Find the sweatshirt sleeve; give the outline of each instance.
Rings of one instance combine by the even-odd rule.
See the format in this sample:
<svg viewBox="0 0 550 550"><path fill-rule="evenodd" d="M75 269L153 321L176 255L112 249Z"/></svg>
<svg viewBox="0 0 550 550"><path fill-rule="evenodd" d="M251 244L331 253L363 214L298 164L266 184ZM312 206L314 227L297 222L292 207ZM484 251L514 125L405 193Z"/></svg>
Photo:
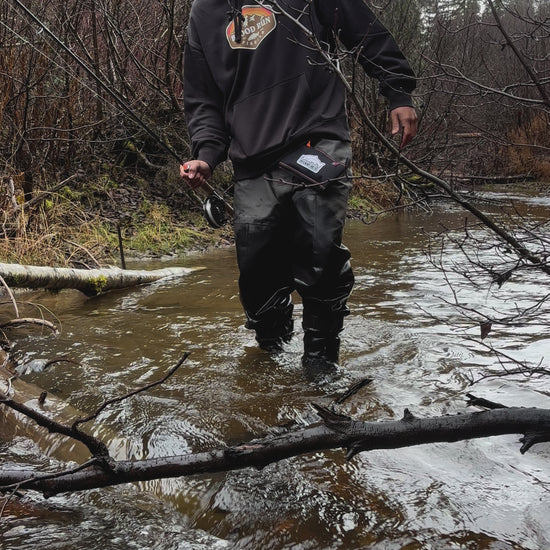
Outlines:
<svg viewBox="0 0 550 550"><path fill-rule="evenodd" d="M366 73L380 81L380 93L388 99L390 109L405 106L412 106L411 94L416 86L415 76L408 62L395 42L394 38L362 0L321 0L317 4L320 17L323 25L330 27L348 49L358 53L358 58Z"/></svg>
<svg viewBox="0 0 550 550"><path fill-rule="evenodd" d="M190 26L184 52L184 81L183 86L185 114L194 158L205 161L213 169L226 158L229 144L229 138L226 131L223 114L223 96L214 81L200 45L193 40L193 30Z"/></svg>

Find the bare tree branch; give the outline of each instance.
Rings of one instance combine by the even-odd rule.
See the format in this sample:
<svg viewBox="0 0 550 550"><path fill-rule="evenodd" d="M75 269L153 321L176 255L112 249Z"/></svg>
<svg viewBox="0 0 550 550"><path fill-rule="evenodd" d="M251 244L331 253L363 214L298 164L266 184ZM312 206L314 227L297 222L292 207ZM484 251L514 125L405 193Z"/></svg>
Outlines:
<svg viewBox="0 0 550 550"><path fill-rule="evenodd" d="M518 49L515 43L507 32L495 7L493 0L487 0L488 3L499 30L505 39L507 44L512 50L519 61L537 88L538 91L546 106L550 107L550 98L543 84L539 81L538 77L532 69L530 65L525 61L524 57Z"/></svg>
<svg viewBox="0 0 550 550"><path fill-rule="evenodd" d="M20 317L19 316L19 312L16 300L10 288L7 284L3 277L0 274L0 283L5 289L13 305L15 313L16 318Z"/></svg>
<svg viewBox="0 0 550 550"><path fill-rule="evenodd" d="M105 408L114 403L120 402L132 396L139 394L165 382L169 378L179 369L185 360L189 357L190 353L186 352L176 365L169 369L169 371L160 379L137 389L130 392L122 396L116 397L106 401L92 414L84 418L79 419L73 423L73 428L75 428L79 425L90 421L96 419Z"/></svg>
<svg viewBox="0 0 550 550"><path fill-rule="evenodd" d="M337 448L346 448L348 460L358 453L376 449L393 449L438 442L451 442L467 439L509 434L523 434L520 452L524 453L535 443L550 441L550 410L527 408L502 408L469 414L419 419L406 410L403 419L396 421L364 422L353 420L318 405L314 405L323 422L287 434L250 441L244 444L194 454L135 461L112 461L110 469L91 463L86 469L68 470L50 478L38 478L35 470L3 468L0 472L0 488L9 488L24 483L26 488L43 492L46 497L62 492L88 490L94 488L138 481L220 472L251 467L262 468L271 463L303 454Z"/></svg>

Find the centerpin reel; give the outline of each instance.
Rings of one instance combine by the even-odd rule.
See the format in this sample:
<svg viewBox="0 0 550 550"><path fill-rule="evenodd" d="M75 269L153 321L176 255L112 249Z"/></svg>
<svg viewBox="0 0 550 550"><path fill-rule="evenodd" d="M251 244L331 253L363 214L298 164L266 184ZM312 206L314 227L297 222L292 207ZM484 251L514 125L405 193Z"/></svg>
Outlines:
<svg viewBox="0 0 550 550"><path fill-rule="evenodd" d="M213 192L203 203L203 212L206 219L210 226L214 228L221 228L228 222L227 207L226 203L220 196Z"/></svg>
<svg viewBox="0 0 550 550"><path fill-rule="evenodd" d="M211 193L202 203L203 213L208 224L214 228L221 228L229 221L228 212L231 216L233 213L233 208L225 199L220 196L208 182L205 182L205 187ZM182 166L185 173L189 172L189 164L185 163ZM197 195L193 193L196 199L200 200Z"/></svg>

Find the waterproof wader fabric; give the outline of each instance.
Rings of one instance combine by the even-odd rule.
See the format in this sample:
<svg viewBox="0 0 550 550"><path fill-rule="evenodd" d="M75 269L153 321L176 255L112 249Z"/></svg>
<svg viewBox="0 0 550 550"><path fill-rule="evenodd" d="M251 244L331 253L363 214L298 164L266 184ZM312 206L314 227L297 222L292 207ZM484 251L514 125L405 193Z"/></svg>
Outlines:
<svg viewBox="0 0 550 550"><path fill-rule="evenodd" d="M291 293L294 289L301 295L303 306L304 345L308 345L307 335L315 334L325 341L330 336L334 341L342 329L343 319L349 312L346 303L354 282L349 250L341 243L349 194L352 184L347 178L332 182L323 190L318 187L304 187L299 179L276 167L257 178L238 180L235 185L234 204L234 222L237 257L240 273L239 284L240 296L247 318L247 327L256 330L257 339L261 346L269 350L269 344L289 340L293 331ZM321 140L313 145L338 161L349 164L351 153L350 142L335 140ZM328 346L337 347L337 342Z"/></svg>

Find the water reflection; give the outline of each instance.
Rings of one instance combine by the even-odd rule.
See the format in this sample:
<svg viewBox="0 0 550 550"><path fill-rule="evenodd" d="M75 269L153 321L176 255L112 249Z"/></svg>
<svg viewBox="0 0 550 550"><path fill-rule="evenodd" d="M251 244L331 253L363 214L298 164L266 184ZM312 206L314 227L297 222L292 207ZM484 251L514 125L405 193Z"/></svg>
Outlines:
<svg viewBox="0 0 550 550"><path fill-rule="evenodd" d="M81 365L59 363L45 372L30 372L25 380L47 389L77 410L90 411L104 400L157 379L187 351L192 353L177 373L162 386L105 410L94 426L95 433L105 439L116 458L145 458L199 451L247 440L287 424L306 424L316 420L309 402L327 403L352 381L368 376L375 380L346 402L343 412L365 420L400 418L406 407L419 416L465 413L464 391L511 405L550 407L547 380L489 379L469 389L468 376L496 363L489 352L463 337L468 333L455 310L447 303L451 292L440 272L428 262L423 251L429 234L463 224L464 214L455 208L438 207L433 214L411 213L383 218L371 226L350 222L345 239L352 252L357 279L343 341L342 359L346 375L334 385L321 387L308 381L300 369L301 343L298 334L283 357L270 358L255 347L252 334L245 330L238 296L234 252L231 248L184 259L181 264L206 267L178 284L171 281L88 300L75 292L33 296L57 314L64 328L60 338L28 336L18 342L17 357L22 364L66 354ZM489 439L365 453L346 463L340 451L318 453L273 464L260 471L249 470L183 479L164 480L56 497L46 502L31 494L23 504L9 504L2 529L5 548L33 548L46 542L56 548L299 548L310 549L349 548L411 549L439 548L537 549L550 546L549 445L540 445L522 457L515 435ZM537 330L496 329L490 338L522 358L538 359L549 345L546 318ZM69 452L44 435L35 446L19 436L5 453L8 460L54 467ZM538 292L538 282L527 278L510 284L510 297ZM462 296L481 308L491 295L464 289ZM53 457L44 459L40 445L53 451Z"/></svg>

